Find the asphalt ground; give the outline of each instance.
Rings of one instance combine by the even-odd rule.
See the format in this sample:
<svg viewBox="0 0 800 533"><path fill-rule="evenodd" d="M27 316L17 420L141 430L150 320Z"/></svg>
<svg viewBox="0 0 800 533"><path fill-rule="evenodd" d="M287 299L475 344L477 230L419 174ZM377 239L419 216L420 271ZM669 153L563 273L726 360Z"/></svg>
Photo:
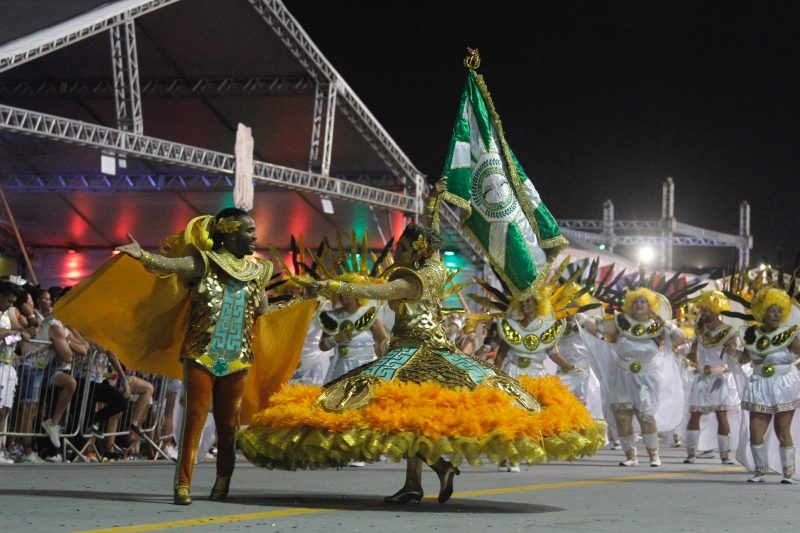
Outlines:
<svg viewBox="0 0 800 533"><path fill-rule="evenodd" d="M334 470L288 472L263 470L243 461L238 462L229 498L224 503L206 500L214 479L214 464L205 462L197 466L192 489L194 504L184 507L173 505L171 489L175 467L165 462L131 462L96 464L0 465L0 532L112 530L118 532L154 531L383 532L553 531L618 532L746 531L750 532L797 531L800 526L800 485L782 485L778 475L771 475L768 483L745 483L747 476L742 467L721 465L717 459L701 459L694 465L683 465L684 449L662 449L663 466L651 469L640 453L641 467L618 467L621 452L603 448L596 456L573 463L554 462L523 468L520 473L497 472L496 467L462 467L452 500L443 505L437 503L438 479L429 468L423 473L426 496L419 505L384 505L382 496L394 493L404 482L404 464L385 463Z"/></svg>

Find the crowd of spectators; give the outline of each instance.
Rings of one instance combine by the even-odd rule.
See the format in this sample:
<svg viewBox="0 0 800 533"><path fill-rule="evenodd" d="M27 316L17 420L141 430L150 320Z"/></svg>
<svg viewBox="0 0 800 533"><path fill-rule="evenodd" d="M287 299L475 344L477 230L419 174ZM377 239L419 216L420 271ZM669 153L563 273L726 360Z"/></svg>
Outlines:
<svg viewBox="0 0 800 533"><path fill-rule="evenodd" d="M53 304L70 289L55 286L45 290L18 277L0 278L0 463L31 463L79 460L92 462L108 460L165 457L175 459L177 455L172 416L180 389L180 381L141 373L124 366L113 353L94 343L52 316Z"/></svg>

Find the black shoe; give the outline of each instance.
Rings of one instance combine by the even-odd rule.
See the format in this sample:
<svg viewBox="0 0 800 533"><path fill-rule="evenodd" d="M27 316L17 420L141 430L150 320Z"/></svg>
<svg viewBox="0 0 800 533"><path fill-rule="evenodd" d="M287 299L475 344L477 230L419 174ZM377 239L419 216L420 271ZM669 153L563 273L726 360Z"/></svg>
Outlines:
<svg viewBox="0 0 800 533"><path fill-rule="evenodd" d="M440 504L442 504L449 500L453 493L454 489L453 484L454 476L460 474L460 470L451 463L451 462L440 459L433 468L440 480L440 491L437 499Z"/></svg>
<svg viewBox="0 0 800 533"><path fill-rule="evenodd" d="M418 505L423 496L422 488L414 489L406 488L404 487L392 496L388 496L384 498L385 503L395 504L412 503Z"/></svg>
<svg viewBox="0 0 800 533"><path fill-rule="evenodd" d="M214 486L212 488L209 498L209 500L214 501L223 501L227 497L229 490L230 486L231 476L223 477L225 476L217 476Z"/></svg>

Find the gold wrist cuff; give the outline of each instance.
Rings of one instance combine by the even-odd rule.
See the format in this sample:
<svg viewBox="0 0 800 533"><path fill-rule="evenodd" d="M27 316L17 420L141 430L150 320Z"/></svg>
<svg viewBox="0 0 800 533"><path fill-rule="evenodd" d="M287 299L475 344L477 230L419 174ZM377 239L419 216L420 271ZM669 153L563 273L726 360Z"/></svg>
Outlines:
<svg viewBox="0 0 800 533"><path fill-rule="evenodd" d="M157 266L155 257L147 251L142 250L142 253L139 259L139 261L145 268L149 269L153 269Z"/></svg>

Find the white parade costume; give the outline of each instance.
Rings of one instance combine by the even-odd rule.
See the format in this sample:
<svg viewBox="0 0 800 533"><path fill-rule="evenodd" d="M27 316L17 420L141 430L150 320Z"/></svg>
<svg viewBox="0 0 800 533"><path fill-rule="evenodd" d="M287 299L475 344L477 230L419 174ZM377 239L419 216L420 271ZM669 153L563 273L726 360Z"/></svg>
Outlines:
<svg viewBox="0 0 800 533"><path fill-rule="evenodd" d="M558 342L559 354L568 362L576 367L576 371L566 372L559 368L557 374L561 381L570 388L570 392L579 398L589 409L593 417L599 419L605 418L603 411L603 401L600 382L592 366L593 360L590 349L591 341L585 337L593 337L580 326L578 321L583 317L579 314L576 320L571 318L567 319L562 335Z"/></svg>
<svg viewBox="0 0 800 533"><path fill-rule="evenodd" d="M609 381L606 387L608 394L607 401L612 409L635 409L644 420L654 420L660 431L668 431L678 426L682 421L685 405L680 371L672 349L672 344L669 336L670 324L662 325L651 319L645 322L639 322L624 313L618 313L615 320L620 335L615 343L609 343L608 357L609 363L606 373ZM661 347L657 344L656 339L662 339Z"/></svg>
<svg viewBox="0 0 800 533"><path fill-rule="evenodd" d="M331 360L333 353L330 351L324 351L320 349L319 344L323 333L321 325L318 320L319 312L330 311L330 302L326 300L318 310L316 316L312 320L309 326L301 353L299 364L289 382L316 385L320 385L324 384L331 366Z"/></svg>
<svg viewBox="0 0 800 533"><path fill-rule="evenodd" d="M380 310L380 303L373 301L369 301L350 315L342 308L320 313L318 321L322 331L327 335L332 337L345 329L351 329L352 337L350 341L335 345L335 359L332 363L326 381L331 381L355 369L376 359L375 343L371 328Z"/></svg>
<svg viewBox="0 0 800 533"><path fill-rule="evenodd" d="M696 354L697 368L692 381L689 396L689 413L702 413L699 431L686 431L686 450L709 450L718 448L721 454L736 449L739 438L739 430L741 423L740 396L734 375L741 372L735 354L739 352L726 349L726 344L737 337L737 328L724 322L713 330L704 330L701 326L697 325L697 343ZM730 428L729 436L717 435L718 430L716 417L713 413L725 410Z"/></svg>
<svg viewBox="0 0 800 533"><path fill-rule="evenodd" d="M796 365L798 356L790 350L790 346L797 336L800 329L798 306L794 305L789 320L771 332L765 332L753 325L740 331L740 338L752 361L754 371L746 382L742 396L742 410L772 414L794 410L800 407L800 373ZM736 456L743 465L758 476L771 469L777 472L786 471L796 480L800 479L795 471L796 455L796 446L786 448L780 447L773 428L774 418L765 434L763 445L749 445L749 420L745 417L740 432L740 441ZM791 435L794 442L800 442L800 423L796 414L792 420Z"/></svg>
<svg viewBox="0 0 800 533"><path fill-rule="evenodd" d="M547 351L556 346L565 328L565 320L557 320L553 318L535 319L525 327L516 319L504 318L500 320L499 328L500 336L509 347L500 369L514 379L521 375L537 376L552 375L556 373L556 365L548 358Z"/></svg>

